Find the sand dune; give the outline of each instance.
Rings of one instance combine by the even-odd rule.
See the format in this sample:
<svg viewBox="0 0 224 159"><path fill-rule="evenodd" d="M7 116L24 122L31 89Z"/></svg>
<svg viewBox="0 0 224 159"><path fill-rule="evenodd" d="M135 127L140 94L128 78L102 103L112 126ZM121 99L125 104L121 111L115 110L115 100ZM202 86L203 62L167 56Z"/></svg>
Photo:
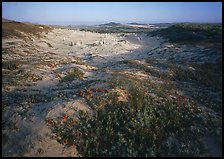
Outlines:
<svg viewBox="0 0 224 159"><path fill-rule="evenodd" d="M4 53L2 57L3 61L10 60L14 60L18 62L18 68L24 71L29 75L25 80L19 80L20 74L16 70L12 70L7 73L7 69L3 68L4 75L2 93L3 91L3 125L2 132L4 136L3 138L2 151L4 156L42 156L46 157L59 156L78 156L75 146L71 147L67 147L59 143L56 139L52 137L50 128L47 124L47 119L60 117L66 114L71 115L75 113L74 108L77 110L81 109L91 112L91 108L86 104L85 99L79 96L80 89L88 86L95 87L107 87L108 83L106 81L114 76L114 72L118 72L129 75L140 80L150 79L156 83L163 83L163 80L143 71L139 71L134 69L125 63L132 61L137 67L137 64L144 66L148 65L147 67L159 72L168 71L165 67L166 62L170 63L175 62L180 64L184 61L199 63L209 61L216 61L222 55L212 56L207 56L206 47L171 44L161 37L151 37L144 34L126 34L126 36L122 36L118 34L101 34L81 31L77 30L59 29L56 28L47 34L43 34L42 38L31 37L33 40L24 41L17 38L3 38L2 43L3 50L9 49L14 53ZM68 70L76 67L84 72L82 80L77 79L67 82L61 82L59 81L68 75ZM159 61L161 66L164 64L164 67L150 66L145 61L149 59L154 61ZM8 77L14 77L18 78L15 84L9 84ZM178 94L184 94L182 90Z"/></svg>

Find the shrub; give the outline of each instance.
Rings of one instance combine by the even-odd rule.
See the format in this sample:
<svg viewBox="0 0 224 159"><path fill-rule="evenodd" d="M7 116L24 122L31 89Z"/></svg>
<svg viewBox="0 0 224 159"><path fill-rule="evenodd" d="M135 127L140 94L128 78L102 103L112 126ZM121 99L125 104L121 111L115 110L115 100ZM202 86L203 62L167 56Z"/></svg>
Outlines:
<svg viewBox="0 0 224 159"><path fill-rule="evenodd" d="M209 24L178 24L167 27L169 28L159 30L149 33L150 34L154 36L157 35L162 36L169 40L170 42L183 43L207 42L218 43L222 42L222 25L216 24L217 25Z"/></svg>
<svg viewBox="0 0 224 159"><path fill-rule="evenodd" d="M60 82L73 81L71 80L78 79L83 79L84 73L84 72L80 70L80 69L76 67L77 68L73 68L68 71L68 75L67 75L63 78L62 78Z"/></svg>
<svg viewBox="0 0 224 159"><path fill-rule="evenodd" d="M183 81L189 81L189 80L200 84L208 86L217 90L220 91L222 90L222 61L220 61L216 63L207 63L199 64L193 63L190 65L196 69L194 70L184 69L178 66L172 65L171 68L174 73L175 73L173 78Z"/></svg>
<svg viewBox="0 0 224 159"><path fill-rule="evenodd" d="M74 122L74 119L70 118L62 125L60 121L54 122L54 131L58 137L58 141L70 145L76 145L80 155L85 156L126 156L128 157L141 156L198 156L202 155L206 152L203 146L201 139L202 135L206 132L204 128L212 125L212 121L208 114L200 109L197 105L187 100L181 100L173 101L165 99L161 100L145 95L140 89L133 87L130 90L131 94L129 102L121 102L115 101L111 102L104 107L95 109L92 114L82 111L79 113L78 120Z"/></svg>
<svg viewBox="0 0 224 159"><path fill-rule="evenodd" d="M160 156L176 156L180 155L189 156L197 156L203 152L200 141L197 139L200 134L196 131L203 131L196 128L194 133L191 132L190 128L197 127L196 123L200 122L200 118L190 121L186 117L193 117L183 108L183 112L171 111L175 109L176 105L171 103L167 103L157 106L154 101L150 99L145 99L150 101L145 102L140 98L129 103L131 104L118 103L115 105L108 105L103 109L99 110L92 116L80 115L80 122L77 130L80 134L79 138L75 138L74 140L81 155L86 156ZM141 100L142 104L135 105Z"/></svg>
<svg viewBox="0 0 224 159"><path fill-rule="evenodd" d="M6 48L2 48L2 55L5 54L11 54L12 52L10 49Z"/></svg>
<svg viewBox="0 0 224 159"><path fill-rule="evenodd" d="M42 76L40 75L29 73L25 73L22 77L23 80L28 81L35 81L33 82L40 80L42 80Z"/></svg>
<svg viewBox="0 0 224 159"><path fill-rule="evenodd" d="M18 64L19 66L18 61L2 61L2 68L5 69L14 70L18 69Z"/></svg>

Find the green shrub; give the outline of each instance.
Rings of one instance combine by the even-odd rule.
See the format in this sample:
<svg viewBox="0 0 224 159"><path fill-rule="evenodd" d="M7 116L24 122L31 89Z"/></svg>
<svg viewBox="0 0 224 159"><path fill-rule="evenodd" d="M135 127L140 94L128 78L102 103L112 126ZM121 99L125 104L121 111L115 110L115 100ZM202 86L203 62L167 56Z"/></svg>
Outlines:
<svg viewBox="0 0 224 159"><path fill-rule="evenodd" d="M68 75L67 75L63 78L62 78L60 82L73 81L71 80L78 79L83 79L84 73L84 72L80 70L80 69L76 67L77 68L73 68L68 71Z"/></svg>
<svg viewBox="0 0 224 159"><path fill-rule="evenodd" d="M207 63L199 64L193 63L190 65L196 69L194 70L184 69L178 66L172 65L171 68L174 72L175 73L173 78L183 81L191 81L205 85L220 91L222 90L222 61L220 61L216 63Z"/></svg>
<svg viewBox="0 0 224 159"><path fill-rule="evenodd" d="M107 105L105 109L99 110L92 117L84 115L80 117L80 122L76 131L80 132L79 138L73 138L81 155L86 156L147 156L177 156L181 155L186 156L197 156L203 152L203 147L198 138L200 135L200 129L195 129L196 132L191 132L190 127L197 127L196 123L199 124L202 119L196 117L195 120L189 121L188 117L195 118L190 113L185 110L175 113L176 105L169 103L156 106L153 100L141 103L143 105L136 105L140 99L130 102L130 104L119 103L115 105Z"/></svg>
<svg viewBox="0 0 224 159"><path fill-rule="evenodd" d="M19 66L18 61L2 61L2 68L5 69L14 70L18 69L18 64Z"/></svg>
<svg viewBox="0 0 224 159"><path fill-rule="evenodd" d="M116 100L102 108L96 108L92 114L81 111L76 122L70 117L65 124L59 124L62 122L60 121L55 122L53 131L58 137L58 141L70 145L76 145L78 151L81 156L105 156L109 157L116 156L125 156L129 157L142 156L198 156L203 155L206 151L202 143L201 138L205 132L205 127L209 128L212 124L213 120L209 119L209 114L203 111L195 104L187 100L180 100L173 101L165 99L161 100L148 96L138 88L133 87L130 89L131 95L129 102L117 102Z"/></svg>
<svg viewBox="0 0 224 159"><path fill-rule="evenodd" d="M6 48L2 48L2 54L11 54L12 52L10 49Z"/></svg>
<svg viewBox="0 0 224 159"><path fill-rule="evenodd" d="M40 80L42 80L42 76L40 75L29 73L25 73L22 77L23 80L28 81L35 81L33 82Z"/></svg>
<svg viewBox="0 0 224 159"><path fill-rule="evenodd" d="M165 29L158 30L150 33L148 33L154 36L157 35L162 36L169 40L170 42L183 43L187 43L204 42L221 43L222 41L222 25L220 24L189 24L185 23L187 24L179 24L173 25Z"/></svg>

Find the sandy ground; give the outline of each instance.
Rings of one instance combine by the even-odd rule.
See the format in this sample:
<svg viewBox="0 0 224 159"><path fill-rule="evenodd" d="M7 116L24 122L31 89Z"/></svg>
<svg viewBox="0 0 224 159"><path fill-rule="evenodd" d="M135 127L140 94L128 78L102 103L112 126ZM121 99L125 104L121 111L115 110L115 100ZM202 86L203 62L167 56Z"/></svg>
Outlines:
<svg viewBox="0 0 224 159"><path fill-rule="evenodd" d="M78 90L82 87L86 86L89 81L91 86L99 85L103 85L102 81L111 78L113 70L120 70L125 69L129 73L125 66L121 65L118 66L118 63L125 60L142 60L149 57L160 59L165 61L170 58L174 59L178 62L179 59L193 61L200 61L200 58L205 58L202 60L215 60L220 57L214 57L206 59L206 56L202 54L196 57L192 53L199 49L203 51L203 48L197 48L191 49L187 46L175 46L158 37L148 37L143 34L137 36L142 37L140 41L135 34L129 34L125 37L117 34L101 34L86 32L82 32L77 30L55 29L40 39L34 38L33 41L26 42L16 39L3 39L3 48L12 47L7 43L12 42L16 44L14 49L17 54L9 55L4 55L2 59L15 59L28 61L28 63L21 65L25 70L43 76L42 80L31 82L18 86L4 86L2 91L10 94L14 94L14 98L10 96L3 99L9 101L10 106L4 108L3 118L3 134L2 151L4 156L42 156L46 157L59 156L77 156L77 152L75 147L67 147L59 143L52 137L50 128L47 126L46 119L59 117L65 114L74 114L74 108L86 110L90 109L83 98L78 97ZM66 70L75 66L78 67L85 72L84 81L76 80L66 84L59 84L59 80L66 75ZM21 97L27 95L34 95L39 97L39 100L30 104ZM138 78L150 78L149 76L137 71L135 74ZM81 58L86 64L75 63L77 57ZM99 80L101 82L91 82Z"/></svg>

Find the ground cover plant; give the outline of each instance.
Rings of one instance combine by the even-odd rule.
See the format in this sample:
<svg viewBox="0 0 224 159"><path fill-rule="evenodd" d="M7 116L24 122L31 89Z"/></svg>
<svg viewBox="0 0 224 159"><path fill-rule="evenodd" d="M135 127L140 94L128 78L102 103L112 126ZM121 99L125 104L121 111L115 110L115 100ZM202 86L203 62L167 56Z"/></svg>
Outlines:
<svg viewBox="0 0 224 159"><path fill-rule="evenodd" d="M94 104L98 103L92 101L93 97L87 99L95 106L92 113L88 112L80 111L76 119L65 114L62 118L52 119L48 120L58 141L69 146L76 145L79 153L82 156L137 156L202 156L206 154L206 150L202 142L202 137L208 132L216 129L221 123L217 124L217 119L204 109L200 108L197 104L188 99L179 96L178 100L171 100L166 98L150 97L143 87L139 87L117 80L119 81L112 83L117 87L121 87L129 91L128 101L118 101L119 94L114 93L112 97L108 98L104 97L109 101L102 107L98 107Z"/></svg>
<svg viewBox="0 0 224 159"><path fill-rule="evenodd" d="M195 43L195 42L199 43L203 42L212 43L222 43L222 25L220 24L198 24L185 23L181 24L177 24L169 27L165 29L158 30L153 32L148 33L153 36L158 35L164 37L170 41L170 42L183 43Z"/></svg>
<svg viewBox="0 0 224 159"><path fill-rule="evenodd" d="M62 78L60 82L73 81L71 80L78 79L82 79L84 74L84 72L78 68L76 67L74 68L73 68L69 70L67 75L63 78Z"/></svg>

